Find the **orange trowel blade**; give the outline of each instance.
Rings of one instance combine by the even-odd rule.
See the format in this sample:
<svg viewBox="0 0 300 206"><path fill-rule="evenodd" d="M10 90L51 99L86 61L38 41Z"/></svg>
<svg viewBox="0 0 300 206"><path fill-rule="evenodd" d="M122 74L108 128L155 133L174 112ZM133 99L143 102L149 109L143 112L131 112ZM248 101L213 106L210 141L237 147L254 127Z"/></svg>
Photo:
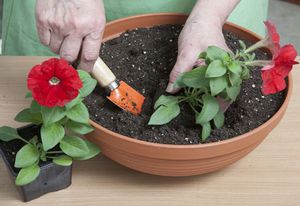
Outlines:
<svg viewBox="0 0 300 206"><path fill-rule="evenodd" d="M108 97L108 99L122 109L130 112L136 115L140 114L142 110L142 107L145 97L131 87L129 85L122 81L120 81L120 84L118 88L112 91Z"/></svg>

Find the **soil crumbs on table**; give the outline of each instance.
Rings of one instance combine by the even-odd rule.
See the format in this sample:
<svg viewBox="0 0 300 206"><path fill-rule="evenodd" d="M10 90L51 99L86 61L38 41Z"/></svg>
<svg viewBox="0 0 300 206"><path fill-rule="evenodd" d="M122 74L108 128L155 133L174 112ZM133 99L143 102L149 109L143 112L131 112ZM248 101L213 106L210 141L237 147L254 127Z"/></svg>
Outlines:
<svg viewBox="0 0 300 206"><path fill-rule="evenodd" d="M121 134L137 139L150 142L169 144L194 144L214 142L224 140L250 131L262 124L272 117L282 104L285 97L285 92L267 96L263 96L261 92L261 83L260 68L251 68L251 76L249 80L244 81L240 95L225 113L225 125L220 129L213 129L210 136L203 142L200 137L201 131L201 126L193 124L195 120L194 115L186 105L181 105L181 114L166 125L158 126L151 126L147 124L151 116L154 111L153 106L158 97L163 94L167 85L169 74L175 63L177 54L177 39L183 26L177 25L164 25L151 28L141 28L125 32L119 37L104 43L101 49L100 55L107 64L113 71L119 80L123 80L141 93L146 97L143 109L142 114L138 116L133 115L120 109L105 98L103 89L97 87L95 91L84 100L87 105L92 119L104 127ZM235 34L224 31L225 38L228 46L233 52L239 47L238 38ZM258 59L268 59L271 57L262 51L257 51L256 55ZM244 42L249 46L251 42Z"/></svg>

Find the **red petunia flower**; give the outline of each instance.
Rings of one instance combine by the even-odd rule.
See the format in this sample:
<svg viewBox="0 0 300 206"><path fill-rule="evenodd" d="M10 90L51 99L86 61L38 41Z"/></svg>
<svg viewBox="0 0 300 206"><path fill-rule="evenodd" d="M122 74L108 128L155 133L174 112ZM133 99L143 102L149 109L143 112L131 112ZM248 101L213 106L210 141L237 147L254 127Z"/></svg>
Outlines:
<svg viewBox="0 0 300 206"><path fill-rule="evenodd" d="M277 55L276 54L280 47L280 37L275 26L272 22L268 21L265 21L264 23L266 27L267 31L267 35L263 41L264 41L266 45L265 46L269 48L273 54Z"/></svg>
<svg viewBox="0 0 300 206"><path fill-rule="evenodd" d="M299 64L295 60L297 53L295 49L292 45L288 44L278 49L278 50L277 54L273 56L272 63L269 65L265 66L262 70L262 75L263 85L262 90L263 94L273 94L283 90L286 86L285 79L288 75L290 71L291 71L294 64Z"/></svg>
<svg viewBox="0 0 300 206"><path fill-rule="evenodd" d="M27 84L28 89L32 92L33 97L40 105L48 107L53 107L58 106L62 107L72 100L78 96L79 90L83 85L76 70L71 66L63 59L52 58L44 62L40 65L37 65L32 68L28 75Z"/></svg>

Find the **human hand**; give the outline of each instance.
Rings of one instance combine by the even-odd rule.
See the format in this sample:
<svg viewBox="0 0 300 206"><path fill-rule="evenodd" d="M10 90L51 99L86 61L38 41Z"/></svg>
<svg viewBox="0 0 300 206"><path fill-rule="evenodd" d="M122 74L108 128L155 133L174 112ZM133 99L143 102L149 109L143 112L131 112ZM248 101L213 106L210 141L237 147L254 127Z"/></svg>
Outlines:
<svg viewBox="0 0 300 206"><path fill-rule="evenodd" d="M178 44L178 54L176 63L171 73L170 74L168 87L167 87L166 91L170 93L176 93L179 89L173 87L173 84L181 73L192 70L195 65L203 64L203 62L197 62L198 57L201 52L207 49L208 46L216 46L221 48L225 50L229 50L226 44L222 31L222 27L224 23L228 16L235 7L241 0L198 0L193 9L179 37Z"/></svg>
<svg viewBox="0 0 300 206"><path fill-rule="evenodd" d="M41 43L50 47L52 51L58 54L63 58L70 62L73 62L78 59L80 60L79 68L83 69L87 71L91 71L96 60L99 55L102 37L105 25L105 13L102 0L37 0L36 5L36 17L37 29Z"/></svg>

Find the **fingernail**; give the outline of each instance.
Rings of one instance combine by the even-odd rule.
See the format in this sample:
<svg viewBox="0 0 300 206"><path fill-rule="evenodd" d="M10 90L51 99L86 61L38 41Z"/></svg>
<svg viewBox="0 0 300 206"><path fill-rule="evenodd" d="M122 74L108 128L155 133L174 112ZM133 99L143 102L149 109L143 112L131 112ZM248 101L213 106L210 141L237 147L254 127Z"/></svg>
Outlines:
<svg viewBox="0 0 300 206"><path fill-rule="evenodd" d="M167 92L173 92L174 88L174 84L173 83L169 83L166 89Z"/></svg>

